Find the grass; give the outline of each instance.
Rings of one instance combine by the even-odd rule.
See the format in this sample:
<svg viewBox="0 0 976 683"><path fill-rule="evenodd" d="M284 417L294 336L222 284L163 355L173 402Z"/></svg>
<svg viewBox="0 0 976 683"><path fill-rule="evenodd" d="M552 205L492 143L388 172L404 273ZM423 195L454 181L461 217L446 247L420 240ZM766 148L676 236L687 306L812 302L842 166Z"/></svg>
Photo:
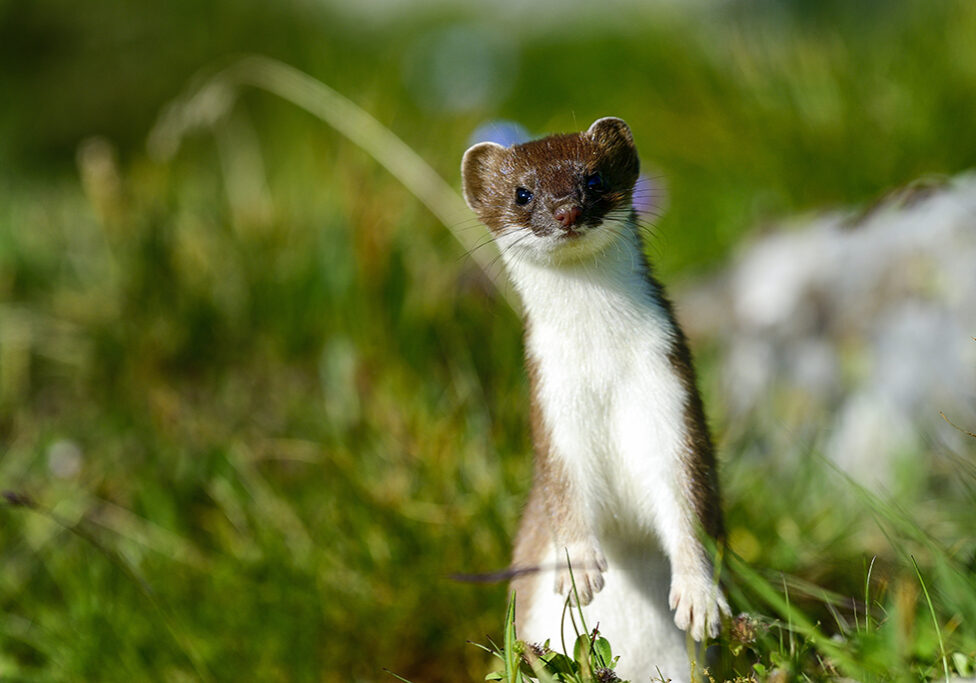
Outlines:
<svg viewBox="0 0 976 683"><path fill-rule="evenodd" d="M877 22L852 3L790 4L770 14L738 4L708 16L665 11L601 30L579 18L568 33L512 33L521 65L505 99L469 112L429 111L393 69L419 37L465 17L410 16L394 30L313 21L296 8L252 13L219 3L220 29L201 29L196 4L179 5L165 18L94 2L85 9L49 2L5 11L5 46L18 36L61 36L40 59L7 52L0 76L11 97L0 122L0 489L12 493L0 507L0 676L5 680L379 680L385 667L415 682L480 680L491 666L489 655L467 643L499 632L506 587L458 584L447 575L503 568L530 474L519 319L431 213L375 160L293 105L252 89L165 163L148 158L142 146L160 110L217 51L257 51L288 59L364 107L453 185L468 132L487 116L515 118L536 132L573 129L603 114L618 113L632 124L644 156L668 177L672 206L649 246L668 282L720 263L750 228L771 216L838 203L859 203L926 172L954 173L974 164L971 87L973 10L969 3L893 4ZM892 501L859 490L817 459L815 445L794 443L795 457L770 458L771 436L748 426L730 425L710 400L721 441L731 549L726 568L730 598L744 616L717 642L715 680L784 671L818 680L838 672L864 680L944 677L944 665L965 675L976 663L976 592L972 577L972 451L933 454L936 465ZM98 54L95 27L109 26L121 56ZM706 393L717 379L707 349L699 351ZM117 62L123 88L103 87ZM76 149L79 135L107 135ZM452 227L477 234L461 217Z"/></svg>
<svg viewBox="0 0 976 683"><path fill-rule="evenodd" d="M720 638L710 645L707 664L698 664L699 680L717 681L788 680L835 680L839 677L856 680L951 680L952 676L971 676L976 668L976 633L969 627L976 586L971 567L972 561L929 540L928 564L939 578L941 595L934 601L915 557L888 570L882 580L871 583L876 556L866 568L863 597L830 592L795 576L775 576L755 569L733 552L726 555L724 582L735 606L744 610L728 622ZM505 646L487 648L503 665L489 680L555 682L618 681L608 663L615 663L610 643L583 627L572 650L549 650L549 644L527 644L516 640L512 602L504 624ZM860 502L873 509L878 523L886 528L892 550L903 556L912 537L921 541L926 532L865 492ZM791 601L791 592L802 601L802 608Z"/></svg>

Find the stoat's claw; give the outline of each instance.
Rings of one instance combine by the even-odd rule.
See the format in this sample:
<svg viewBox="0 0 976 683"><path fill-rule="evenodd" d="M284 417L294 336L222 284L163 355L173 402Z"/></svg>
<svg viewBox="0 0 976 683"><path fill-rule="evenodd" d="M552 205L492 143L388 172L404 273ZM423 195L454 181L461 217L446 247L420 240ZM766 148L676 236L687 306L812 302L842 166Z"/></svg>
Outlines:
<svg viewBox="0 0 976 683"><path fill-rule="evenodd" d="M727 601L716 584L706 575L697 576L685 575L673 575L669 600L671 609L675 610L675 624L681 629L689 632L696 642L708 637L713 638L719 635L721 623L721 615L731 615Z"/></svg>
<svg viewBox="0 0 976 683"><path fill-rule="evenodd" d="M594 595L604 587L603 573L607 568L607 561L596 540L593 539L587 542L577 542L563 548L556 573L554 587L556 593L569 596L572 605L577 605L576 597L578 594L578 604L587 605L592 601ZM569 566L566 565L566 555L568 551ZM574 595L573 588L574 581L576 590Z"/></svg>

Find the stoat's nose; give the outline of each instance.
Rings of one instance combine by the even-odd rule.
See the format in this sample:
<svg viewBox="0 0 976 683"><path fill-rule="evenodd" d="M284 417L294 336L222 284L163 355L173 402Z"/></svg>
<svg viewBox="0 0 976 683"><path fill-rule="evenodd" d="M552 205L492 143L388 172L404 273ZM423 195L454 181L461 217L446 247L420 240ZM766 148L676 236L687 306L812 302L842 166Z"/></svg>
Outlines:
<svg viewBox="0 0 976 683"><path fill-rule="evenodd" d="M554 219L560 223L564 229L568 229L575 224L582 212L581 207L571 204L566 204L557 208L553 214Z"/></svg>

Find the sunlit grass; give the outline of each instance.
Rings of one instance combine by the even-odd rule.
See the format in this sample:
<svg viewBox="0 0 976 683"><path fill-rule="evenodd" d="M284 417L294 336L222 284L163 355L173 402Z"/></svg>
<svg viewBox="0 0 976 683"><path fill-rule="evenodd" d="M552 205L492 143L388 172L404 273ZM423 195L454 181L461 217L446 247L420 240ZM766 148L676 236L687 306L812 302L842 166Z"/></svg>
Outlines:
<svg viewBox="0 0 976 683"><path fill-rule="evenodd" d="M163 170L135 169L122 173L119 205L99 219L76 184L31 191L8 205L2 220L9 288L0 345L5 368L21 367L4 385L2 489L30 495L43 513L26 506L3 506L2 659L5 675L30 679L231 678L373 680L383 666L418 681L478 679L489 665L479 650L464 643L497 633L507 589L452 583L447 574L502 568L530 473L518 318L454 254L450 239L418 245L391 232L382 251L339 220L281 217L255 230L237 230L229 207L197 200L207 174L191 182ZM860 491L808 452L760 466L747 434L725 449L724 475L733 552L746 537L749 563L728 556L733 604L753 615L719 643L712 675L722 678L783 669L815 677L844 673L858 678L941 674L938 623L950 665L963 673L976 652L976 603L966 522L971 519L972 483L942 493L936 513L926 500L885 501ZM436 266L473 285L417 292L418 273ZM78 474L56 462L57 443L73 443L81 457ZM933 603L933 620L908 556L917 558ZM864 590L868 565L877 554L870 591Z"/></svg>
<svg viewBox="0 0 976 683"><path fill-rule="evenodd" d="M385 667L419 683L481 679L494 663L468 641L502 638L507 587L458 584L447 575L503 568L531 472L520 320L433 214L368 154L288 103L252 90L165 163L148 160L141 145L164 99L147 104L137 143L109 136L78 148L78 173L3 170L0 179L0 489L14 493L0 507L0 678L12 680L379 680ZM292 61L323 78L347 48L356 57L326 80L394 131L451 185L470 130L484 118L504 114L540 133L615 113L631 122L648 168L661 167L671 189L671 213L658 224L649 244L667 279L717 262L763 217L839 202L857 202L926 171L953 172L976 162L969 116L976 98L968 84L972 6L948 2L936 9L898 5L885 22L860 21L845 9L799 10L766 20L734 8L708 24L666 15L638 35L577 34L553 67L557 37L526 41L511 97L490 110L453 115L420 110L388 64L409 38L407 30L353 49L336 33L316 60L296 46ZM946 456L958 478L921 476L894 501L862 492L819 461L810 443L770 459L768 436L753 428L719 424L731 546L725 570L731 598L744 617L716 644L715 680L781 671L816 679L841 673L864 680L944 677L943 665L970 676L976 661L972 451ZM50 109L37 107L37 130L50 131ZM480 233L464 216L452 227ZM289 43L285 29L271 43Z"/></svg>

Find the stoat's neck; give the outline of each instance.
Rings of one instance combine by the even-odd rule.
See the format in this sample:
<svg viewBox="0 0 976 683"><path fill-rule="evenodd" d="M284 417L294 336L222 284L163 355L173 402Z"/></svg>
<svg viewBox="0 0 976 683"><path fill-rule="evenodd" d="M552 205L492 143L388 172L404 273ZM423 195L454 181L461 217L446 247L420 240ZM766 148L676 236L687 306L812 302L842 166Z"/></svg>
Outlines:
<svg viewBox="0 0 976 683"><path fill-rule="evenodd" d="M545 264L505 253L505 262L512 280L523 301L530 326L555 326L561 328L587 326L623 325L652 317L666 329L673 325L659 285L650 275L636 229L623 230L621 236L599 253L577 261Z"/></svg>

